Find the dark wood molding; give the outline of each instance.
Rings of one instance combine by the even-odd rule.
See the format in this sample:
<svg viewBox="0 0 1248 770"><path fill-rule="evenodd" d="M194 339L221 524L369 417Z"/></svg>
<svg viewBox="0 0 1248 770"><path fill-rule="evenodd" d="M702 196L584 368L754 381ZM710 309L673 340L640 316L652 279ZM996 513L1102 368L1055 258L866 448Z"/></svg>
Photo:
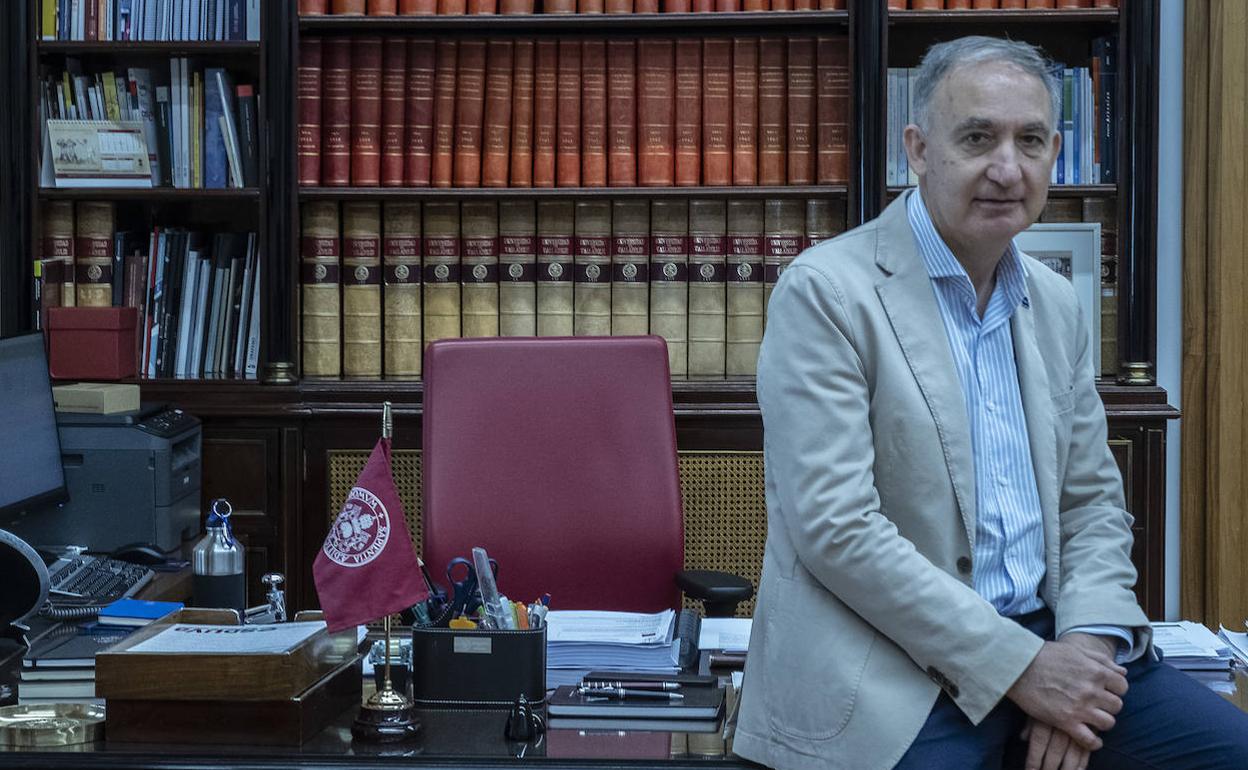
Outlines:
<svg viewBox="0 0 1248 770"><path fill-rule="evenodd" d="M261 379L267 382L285 383L297 370L296 344L298 323L295 286L299 217L298 200L296 196L296 123L297 19L294 2L269 2L263 4L262 39L264 45L262 59L263 101L261 105L261 170L265 194L261 203L261 311L260 315Z"/></svg>
<svg viewBox="0 0 1248 770"><path fill-rule="evenodd" d="M37 53L74 55L91 54L111 54L129 56L145 54L165 56L191 56L217 58L241 55L253 56L261 52L262 43L258 41L36 41Z"/></svg>
<svg viewBox="0 0 1248 770"><path fill-rule="evenodd" d="M0 28L0 82L4 83L8 108L0 118L0 222L4 235L0 243L0 287L4 294L0 307L0 337L33 329L31 285L33 278L31 255L37 253L31 225L34 204L27 193L33 184L32 145L36 145L35 120L23 105L31 105L34 76L34 57L28 42L33 33L33 23L30 5L22 1L5 9Z"/></svg>
<svg viewBox="0 0 1248 770"><path fill-rule="evenodd" d="M888 28L884 3L871 0L858 0L853 6L851 17L850 51L851 85L850 135L851 147L851 194L848 216L850 226L856 226L877 217L885 205L886 161L885 142L879 140L887 132L887 72Z"/></svg>
<svg viewBox="0 0 1248 770"><path fill-rule="evenodd" d="M233 201L248 203L258 201L261 194L259 188L228 188L224 189L156 187L150 188L127 188L105 187L75 188L52 188L40 187L37 192L38 199L55 200L111 200L122 201L129 200L155 203L160 202Z"/></svg>
<svg viewBox="0 0 1248 770"><path fill-rule="evenodd" d="M384 17L329 15L300 17L299 30L307 34L347 33L388 34L399 32L492 34L524 34L570 32L601 32L615 34L630 32L664 32L678 30L769 31L789 31L815 24L823 26L838 23L848 23L849 15L847 11L788 11L784 12L747 12L624 14L565 14L422 16L394 16Z"/></svg>

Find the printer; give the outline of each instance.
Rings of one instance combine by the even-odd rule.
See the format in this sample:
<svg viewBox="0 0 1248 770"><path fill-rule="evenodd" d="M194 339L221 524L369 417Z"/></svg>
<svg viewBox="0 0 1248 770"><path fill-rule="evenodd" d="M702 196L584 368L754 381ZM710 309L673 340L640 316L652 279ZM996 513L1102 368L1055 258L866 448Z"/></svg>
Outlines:
<svg viewBox="0 0 1248 770"><path fill-rule="evenodd" d="M107 552L132 543L149 543L168 553L199 532L202 440L200 421L186 412L157 403L145 403L136 411L105 415L85 413L57 412L56 417L68 502L34 508L4 526L27 542L43 545L84 544L90 551Z"/></svg>

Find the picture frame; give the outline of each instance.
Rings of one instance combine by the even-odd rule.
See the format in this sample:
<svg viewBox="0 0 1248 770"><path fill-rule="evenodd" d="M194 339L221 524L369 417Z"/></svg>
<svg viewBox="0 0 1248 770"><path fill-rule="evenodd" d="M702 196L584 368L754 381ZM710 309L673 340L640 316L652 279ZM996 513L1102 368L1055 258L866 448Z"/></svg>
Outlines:
<svg viewBox="0 0 1248 770"><path fill-rule="evenodd" d="M1082 222L1047 222L1034 224L1016 236L1014 240L1018 249L1035 258L1071 281L1088 324L1089 342L1094 372L1099 376L1101 365L1101 224Z"/></svg>

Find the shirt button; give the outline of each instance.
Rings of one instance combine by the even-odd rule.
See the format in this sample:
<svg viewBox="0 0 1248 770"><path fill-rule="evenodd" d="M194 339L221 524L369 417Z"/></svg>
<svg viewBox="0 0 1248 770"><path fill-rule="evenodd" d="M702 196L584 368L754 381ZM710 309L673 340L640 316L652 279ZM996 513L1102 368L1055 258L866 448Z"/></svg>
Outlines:
<svg viewBox="0 0 1248 770"><path fill-rule="evenodd" d="M958 558L956 565L958 571L963 575L970 574L972 570L972 564L971 559L965 556L963 556Z"/></svg>
<svg viewBox="0 0 1248 770"><path fill-rule="evenodd" d="M998 477L998 484L1003 487L1008 486L1008 479L1003 475Z"/></svg>
<svg viewBox="0 0 1248 770"><path fill-rule="evenodd" d="M996 408L995 402L991 401L986 402L986 407L989 412L994 412Z"/></svg>

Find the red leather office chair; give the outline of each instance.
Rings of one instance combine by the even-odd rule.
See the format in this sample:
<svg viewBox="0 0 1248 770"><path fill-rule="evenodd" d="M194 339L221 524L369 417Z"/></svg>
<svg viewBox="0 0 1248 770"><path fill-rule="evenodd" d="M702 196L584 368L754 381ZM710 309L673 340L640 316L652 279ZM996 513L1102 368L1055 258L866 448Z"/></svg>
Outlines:
<svg viewBox="0 0 1248 770"><path fill-rule="evenodd" d="M529 602L548 592L556 609L604 609L651 612L680 606L679 584L692 597L708 601L707 614L728 614L754 590L747 580L722 573L684 571L682 512L666 345L660 337L588 337L580 338L492 338L436 341L425 353L423 440L424 556L429 569L438 580L449 561L481 545L499 562L498 589L514 601Z"/></svg>

